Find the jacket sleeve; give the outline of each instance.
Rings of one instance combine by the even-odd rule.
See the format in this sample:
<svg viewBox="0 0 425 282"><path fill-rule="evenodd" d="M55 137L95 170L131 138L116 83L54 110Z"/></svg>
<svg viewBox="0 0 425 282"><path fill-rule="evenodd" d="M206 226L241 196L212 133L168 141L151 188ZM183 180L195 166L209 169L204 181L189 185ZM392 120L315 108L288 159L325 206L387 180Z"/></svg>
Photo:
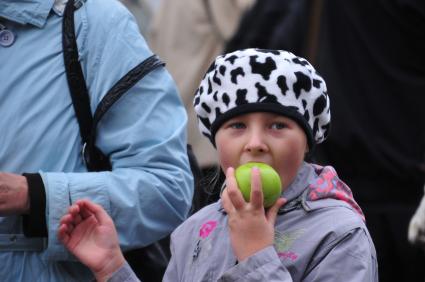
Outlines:
<svg viewBox="0 0 425 282"><path fill-rule="evenodd" d="M141 282L131 268L128 263L125 263L122 267L112 274L112 276L106 281L111 282Z"/></svg>
<svg viewBox="0 0 425 282"><path fill-rule="evenodd" d="M287 269L281 262L273 246L269 246L243 261L242 261L227 271L217 280L221 282L240 281L252 282L271 281L269 282L278 281L290 282L293 281Z"/></svg>
<svg viewBox="0 0 425 282"><path fill-rule="evenodd" d="M319 282L330 281L365 282L378 281L377 263L376 256L372 243L366 233L367 231L362 228L357 228L347 232L330 244L325 247L321 248L310 264L310 269L307 270L304 281L315 281Z"/></svg>
<svg viewBox="0 0 425 282"><path fill-rule="evenodd" d="M149 73L113 105L103 117L97 128L97 146L110 158L113 169L109 172L40 172L46 192L46 213L48 233L48 247L45 253L46 259L57 260L71 259L57 238L57 231L61 217L72 203L79 199L86 198L102 205L115 222L123 251L147 245L167 235L186 218L189 210L193 191L193 182L186 151L186 128L187 116L173 81L167 71L162 67ZM83 70L90 93L92 111L110 88L130 70L152 54L140 33L134 20L128 11L114 1L103 1L101 6L94 1L87 1L80 12L76 16L76 23L81 25L77 29L77 39Z"/></svg>

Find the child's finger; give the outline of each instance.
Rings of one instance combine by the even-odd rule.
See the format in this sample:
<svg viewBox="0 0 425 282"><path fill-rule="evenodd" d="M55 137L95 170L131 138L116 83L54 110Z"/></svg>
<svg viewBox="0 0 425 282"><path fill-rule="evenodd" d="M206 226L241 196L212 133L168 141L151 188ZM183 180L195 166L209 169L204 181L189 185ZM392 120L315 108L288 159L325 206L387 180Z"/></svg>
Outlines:
<svg viewBox="0 0 425 282"><path fill-rule="evenodd" d="M233 212L234 210L234 208L228 195L227 188L225 188L222 193L221 195L222 205L227 214L229 214Z"/></svg>
<svg viewBox="0 0 425 282"><path fill-rule="evenodd" d="M71 223L69 224L64 225L66 226L66 230L68 234L72 234L73 230L75 229L75 225Z"/></svg>
<svg viewBox="0 0 425 282"><path fill-rule="evenodd" d="M275 225L276 217L277 219L277 214L279 210L282 206L286 204L287 200L284 198L279 198L268 210L266 215L267 219L267 220L270 224Z"/></svg>
<svg viewBox="0 0 425 282"><path fill-rule="evenodd" d="M238 186L236 179L234 175L234 168L230 167L227 169L226 176L226 182L227 192L230 200L235 209L240 209L244 207L245 206L245 202L243 198L242 194L239 189Z"/></svg>
<svg viewBox="0 0 425 282"><path fill-rule="evenodd" d="M99 205L87 200L83 200L82 205L83 203L84 208L86 209L93 214L98 222L102 225L108 224L113 224L113 222L111 218L107 213L102 206Z"/></svg>
<svg viewBox="0 0 425 282"><path fill-rule="evenodd" d="M58 230L58 238L62 243L66 245L68 242L70 238L69 234L67 232L67 226L65 224L61 224Z"/></svg>
<svg viewBox="0 0 425 282"><path fill-rule="evenodd" d="M81 215L84 220L85 220L91 217L92 215L93 217L93 212L87 208L84 204L81 204Z"/></svg>
<svg viewBox="0 0 425 282"><path fill-rule="evenodd" d="M72 216L69 214L65 214L65 215L61 217L60 221L60 225L61 224L68 222L69 222L70 219L68 219Z"/></svg>
<svg viewBox="0 0 425 282"><path fill-rule="evenodd" d="M75 203L79 208L79 214L82 220L85 220L93 216L93 212L87 207L86 203L91 201L86 199L85 199L81 199L75 202Z"/></svg>
<svg viewBox="0 0 425 282"><path fill-rule="evenodd" d="M60 224L71 224L73 221L73 216L70 214L65 214L60 220Z"/></svg>
<svg viewBox="0 0 425 282"><path fill-rule="evenodd" d="M264 205L263 204L263 196L261 178L260 171L258 167L253 167L251 170L251 186L250 201L252 205L255 209L263 209Z"/></svg>
<svg viewBox="0 0 425 282"><path fill-rule="evenodd" d="M79 224L82 220L80 213L80 209L78 205L74 204L68 208L68 213L63 216L60 221L61 223L74 224Z"/></svg>
<svg viewBox="0 0 425 282"><path fill-rule="evenodd" d="M75 203L79 208L79 213L82 219L84 220L88 218L93 214L86 206L86 202L88 202L90 201L85 199L81 199L75 202Z"/></svg>
<svg viewBox="0 0 425 282"><path fill-rule="evenodd" d="M72 215L73 216L77 215L80 211L80 207L76 204L75 203L68 208L68 213Z"/></svg>
<svg viewBox="0 0 425 282"><path fill-rule="evenodd" d="M75 215L74 218L74 224L77 225L83 220L81 215L79 214L81 213L79 213Z"/></svg>

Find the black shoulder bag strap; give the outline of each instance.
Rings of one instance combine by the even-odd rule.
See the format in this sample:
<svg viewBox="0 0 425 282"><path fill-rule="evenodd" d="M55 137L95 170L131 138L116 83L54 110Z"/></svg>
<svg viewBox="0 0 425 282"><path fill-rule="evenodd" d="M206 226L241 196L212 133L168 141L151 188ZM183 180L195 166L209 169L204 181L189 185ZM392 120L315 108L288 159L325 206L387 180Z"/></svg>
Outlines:
<svg viewBox="0 0 425 282"><path fill-rule="evenodd" d="M89 171L111 171L112 167L108 157L99 149L95 146L96 136L96 126L108 109L133 86L147 74L157 68L166 65L153 55L131 70L112 87L101 101L97 107L94 114L94 119L92 116L88 91L83 74L81 66L78 60L78 49L76 41L74 22L74 0L69 0L66 5L63 22L63 44L64 60L67 78L72 100L79 126L83 145L83 158ZM141 280L145 281L161 281L170 258L169 241L169 236L143 248L127 252L125 256L130 265ZM191 166L195 164L194 168L199 169L196 164L196 160L193 155L189 155Z"/></svg>
<svg viewBox="0 0 425 282"><path fill-rule="evenodd" d="M95 143L96 139L96 128L98 123L111 106L133 86L147 74L158 67L166 65L158 59L156 55L153 55L131 70L112 87L101 101L97 107L93 119L90 107L90 99L81 66L78 60L78 50L75 33L74 20L74 9L73 0L67 2L64 14L63 31L63 47L66 72L73 105L79 125L83 146L82 154L86 165L89 171L110 171L112 167L108 157L96 147Z"/></svg>

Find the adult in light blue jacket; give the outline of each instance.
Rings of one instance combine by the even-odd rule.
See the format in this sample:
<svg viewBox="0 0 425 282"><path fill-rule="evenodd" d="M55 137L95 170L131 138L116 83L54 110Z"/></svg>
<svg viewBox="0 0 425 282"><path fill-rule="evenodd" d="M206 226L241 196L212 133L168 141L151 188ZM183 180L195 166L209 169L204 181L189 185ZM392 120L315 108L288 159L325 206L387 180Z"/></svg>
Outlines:
<svg viewBox="0 0 425 282"><path fill-rule="evenodd" d="M117 225L121 247L124 251L147 245L166 235L185 219L189 209L192 195L192 178L186 153L186 114L170 75L162 67L150 72L109 109L98 126L96 144L110 158L113 168L111 172L88 172L81 156L82 144L78 125L70 96L63 60L62 39L62 23L65 0L13 0L0 2L0 28L10 36L0 37L0 260L0 281L89 281L93 275L67 252L56 236L60 218L72 203L81 198L90 199L105 208ZM131 14L115 0L85 0L75 13L75 24L80 61L89 91L92 113L110 88L129 71L152 55Z"/></svg>

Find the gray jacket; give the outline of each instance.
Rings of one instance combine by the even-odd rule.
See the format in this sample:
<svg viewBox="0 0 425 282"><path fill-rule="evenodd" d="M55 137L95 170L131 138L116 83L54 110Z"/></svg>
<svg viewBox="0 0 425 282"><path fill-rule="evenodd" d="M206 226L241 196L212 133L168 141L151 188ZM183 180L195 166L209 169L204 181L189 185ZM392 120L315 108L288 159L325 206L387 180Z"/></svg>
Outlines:
<svg viewBox="0 0 425 282"><path fill-rule="evenodd" d="M363 213L354 200L350 189L340 180L332 167L321 167L305 163L294 181L282 195L289 201L279 212L275 228L275 245L264 249L245 260L238 262L232 250L228 232L227 218L220 201L204 208L188 219L173 232L171 247L172 257L163 281L182 281L186 282L199 281L313 281L317 282L348 281L378 281L377 261L374 245L364 222Z"/></svg>

